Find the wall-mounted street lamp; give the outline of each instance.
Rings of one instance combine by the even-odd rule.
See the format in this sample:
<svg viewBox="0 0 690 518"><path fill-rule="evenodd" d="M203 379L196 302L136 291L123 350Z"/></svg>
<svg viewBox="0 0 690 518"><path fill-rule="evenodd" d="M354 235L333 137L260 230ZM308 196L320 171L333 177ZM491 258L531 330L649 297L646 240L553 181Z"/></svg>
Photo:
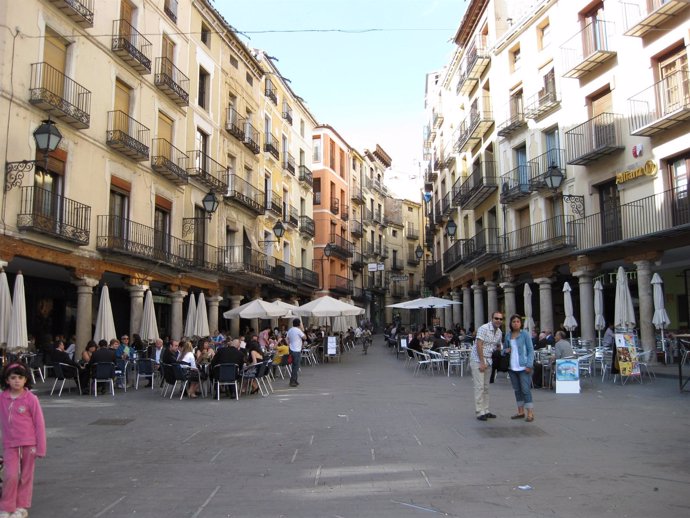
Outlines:
<svg viewBox="0 0 690 518"><path fill-rule="evenodd" d="M453 219L454 218L450 217L446 225L446 230L447 234L450 239L451 243L452 242L454 241L457 229L457 225Z"/></svg>
<svg viewBox="0 0 690 518"><path fill-rule="evenodd" d="M37 150L43 154L43 160L26 160L11 162L6 162L5 173L5 191L8 192L14 187L21 186L24 177L24 173L32 171L38 165L42 165L47 171L49 153L53 152L58 146L62 139L60 131L52 120L43 120L41 125L34 131L33 136L35 140Z"/></svg>
<svg viewBox="0 0 690 518"><path fill-rule="evenodd" d="M278 220L272 229L274 234L278 240L279 243L281 239L284 236L285 232L285 228L281 220Z"/></svg>
<svg viewBox="0 0 690 518"><path fill-rule="evenodd" d="M424 254L424 252L420 244L419 243L415 250L415 255L418 261L422 261L421 260Z"/></svg>
<svg viewBox="0 0 690 518"><path fill-rule="evenodd" d="M184 218L183 221L182 237L185 237L190 234L194 233L197 221L202 221L211 220L213 213L215 213L219 205L218 200L213 190L210 190L204 197L202 200L202 206L206 215L201 217Z"/></svg>
<svg viewBox="0 0 690 518"><path fill-rule="evenodd" d="M553 162L545 174L544 179L546 186L555 192L560 188L565 176L562 169ZM569 204L572 212L580 217L584 217L584 196L580 195L565 194L561 194L563 201Z"/></svg>
<svg viewBox="0 0 690 518"><path fill-rule="evenodd" d="M321 290L324 290L326 286L325 275L324 264L324 260L329 258L332 254L333 248L329 242L323 249L322 256L320 259L321 265Z"/></svg>

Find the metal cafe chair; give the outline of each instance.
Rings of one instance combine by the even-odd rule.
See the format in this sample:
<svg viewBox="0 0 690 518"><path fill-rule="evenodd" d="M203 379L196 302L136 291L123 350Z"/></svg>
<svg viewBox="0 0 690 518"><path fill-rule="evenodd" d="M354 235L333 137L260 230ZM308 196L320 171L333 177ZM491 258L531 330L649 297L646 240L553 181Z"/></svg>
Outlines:
<svg viewBox="0 0 690 518"><path fill-rule="evenodd" d="M96 363L93 367L92 373L93 393L96 398L98 394L98 383L105 383L110 385L110 390L113 397L115 396L114 388L115 388L114 382L115 374L115 364L108 362L102 362L100 363Z"/></svg>
<svg viewBox="0 0 690 518"><path fill-rule="evenodd" d="M215 388L217 400L220 400L220 391L221 387L234 387L235 395L235 399L239 400L240 385L238 387L238 380L240 379L238 366L233 363L222 363L214 366L212 373L213 375L213 388Z"/></svg>
<svg viewBox="0 0 690 518"><path fill-rule="evenodd" d="M58 382L61 382L58 397L62 397L61 396L66 380L70 379L74 381L80 393L81 393L81 386L79 376L79 369L73 365L57 362L53 364L53 370L56 377L50 393L51 397L52 396Z"/></svg>

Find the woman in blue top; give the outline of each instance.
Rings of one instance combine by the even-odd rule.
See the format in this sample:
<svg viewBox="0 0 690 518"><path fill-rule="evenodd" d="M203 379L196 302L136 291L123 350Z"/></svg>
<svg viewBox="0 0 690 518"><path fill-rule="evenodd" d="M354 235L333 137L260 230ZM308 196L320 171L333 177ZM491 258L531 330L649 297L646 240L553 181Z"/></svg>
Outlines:
<svg viewBox="0 0 690 518"><path fill-rule="evenodd" d="M514 391L518 409L518 413L512 416L511 419L524 419L528 422L534 421L531 387L534 352L532 340L528 332L522 329L522 318L516 314L509 318L509 330L506 334L503 354L510 354L509 374Z"/></svg>

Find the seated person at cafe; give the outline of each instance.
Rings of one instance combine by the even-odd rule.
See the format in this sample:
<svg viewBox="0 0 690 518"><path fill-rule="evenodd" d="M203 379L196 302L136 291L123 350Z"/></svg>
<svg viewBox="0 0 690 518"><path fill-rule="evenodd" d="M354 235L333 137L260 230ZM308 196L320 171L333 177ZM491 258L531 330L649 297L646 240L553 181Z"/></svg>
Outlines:
<svg viewBox="0 0 690 518"><path fill-rule="evenodd" d="M130 354L129 339L128 335L123 335L116 349L116 355L117 359L128 359ZM111 343L112 346L112 340Z"/></svg>
<svg viewBox="0 0 690 518"><path fill-rule="evenodd" d="M440 348L445 347L449 345L446 341L442 335L440 327L438 328L431 339L432 344L431 351L439 351Z"/></svg>
<svg viewBox="0 0 690 518"><path fill-rule="evenodd" d="M542 332L538 334L538 336L536 345L534 346L535 350L547 348L548 345L546 339L546 333Z"/></svg>
<svg viewBox="0 0 690 518"><path fill-rule="evenodd" d="M213 378L215 366L222 364L231 363L236 364L238 368L238 377L242 371L244 363L244 356L243 352L240 348L240 340L236 338L231 340L229 345L224 346L217 349L215 355L211 361L209 374L212 380Z"/></svg>
<svg viewBox="0 0 690 518"><path fill-rule="evenodd" d="M615 341L614 324L610 323L608 326L604 334L602 341L602 346L609 348L613 348Z"/></svg>
<svg viewBox="0 0 690 518"><path fill-rule="evenodd" d="M408 344L408 350L413 350L419 352L423 352L422 345L420 339L420 334L416 332L414 332L413 334L412 332L412 337ZM407 353L410 354L412 353Z"/></svg>
<svg viewBox="0 0 690 518"><path fill-rule="evenodd" d="M161 358L163 351L163 340L159 338L155 340L154 344L148 347L146 353L146 358L153 359L156 366L159 366L161 362Z"/></svg>
<svg viewBox="0 0 690 518"><path fill-rule="evenodd" d="M161 355L161 363L170 365L178 363L179 347L179 341L175 340L172 340L169 347L164 349Z"/></svg>
<svg viewBox="0 0 690 518"><path fill-rule="evenodd" d="M89 363L90 366L99 363L114 363L116 358L115 357L115 350L111 348L106 340L101 340L98 345L99 347L91 356ZM119 342L116 341L119 347Z"/></svg>
<svg viewBox="0 0 690 518"><path fill-rule="evenodd" d="M89 380L88 370L73 360L65 350L65 345L63 341L58 341L55 348L51 353L53 365L59 363L64 364L62 367L64 377L67 379L74 379L79 378L80 386L85 387L84 391L88 392L88 378Z"/></svg>
<svg viewBox="0 0 690 518"><path fill-rule="evenodd" d="M258 342L258 336L253 335L249 341L245 349L246 361L247 364L253 364L260 363L263 359L263 353L260 346Z"/></svg>
<svg viewBox="0 0 690 518"><path fill-rule="evenodd" d="M555 347L555 359L560 359L573 356L573 351L572 347L570 343L566 338L565 332L561 331L557 331L555 336L557 340Z"/></svg>

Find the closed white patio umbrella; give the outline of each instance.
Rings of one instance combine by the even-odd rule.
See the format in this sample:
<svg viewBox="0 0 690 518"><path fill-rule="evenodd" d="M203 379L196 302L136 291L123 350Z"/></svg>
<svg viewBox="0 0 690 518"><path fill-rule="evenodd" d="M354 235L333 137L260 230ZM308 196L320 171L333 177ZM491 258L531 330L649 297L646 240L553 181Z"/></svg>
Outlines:
<svg viewBox="0 0 690 518"><path fill-rule="evenodd" d="M572 291L568 282L564 282L562 292L563 290L565 319L563 325L564 329L569 330L570 337L571 347L572 345L572 334L573 330L577 328L578 324L574 316L574 312L571 294L571 290Z"/></svg>
<svg viewBox="0 0 690 518"><path fill-rule="evenodd" d="M594 286L594 298L595 328L598 332L598 342L601 346L601 332L606 328L606 324L604 316L603 289L601 282L597 280Z"/></svg>
<svg viewBox="0 0 690 518"><path fill-rule="evenodd" d="M665 304L663 290L663 281L657 272L652 277L651 283L653 287L653 291L654 313L652 322L659 331L660 329L663 350L666 355L667 349L664 337L664 328L670 324L670 319L665 309Z"/></svg>
<svg viewBox="0 0 690 518"><path fill-rule="evenodd" d="M196 312L196 317L194 331L194 335L200 337L206 337L210 335L207 309L205 301L205 297L203 292L201 292L198 297Z"/></svg>
<svg viewBox="0 0 690 518"><path fill-rule="evenodd" d="M524 328L527 329L530 334L535 327L535 323L533 319L532 296L532 292L529 283L525 283L523 292L524 304L524 311L525 315L524 324Z"/></svg>
<svg viewBox="0 0 690 518"><path fill-rule="evenodd" d="M12 302L6 273L3 270L0 274L0 343L6 343L8 335L11 316L11 310Z"/></svg>
<svg viewBox="0 0 690 518"><path fill-rule="evenodd" d="M190 293L189 298L187 315L185 323L184 332L184 336L189 337L193 336L195 332L196 318L196 314L197 312L195 298L193 293Z"/></svg>
<svg viewBox="0 0 690 518"><path fill-rule="evenodd" d="M26 321L26 305L23 274L19 272L15 279L14 289L12 297L12 303L10 323L7 340L7 352L13 352L28 349L28 333Z"/></svg>
<svg viewBox="0 0 690 518"><path fill-rule="evenodd" d="M139 333L142 340L147 341L156 341L159 337L152 292L148 290L145 297L141 326Z"/></svg>
<svg viewBox="0 0 690 518"><path fill-rule="evenodd" d="M635 326L636 322L633 304L627 280L627 276L623 267L619 267L617 272L616 279L615 305L614 322L615 327L626 330L632 330Z"/></svg>
<svg viewBox="0 0 690 518"><path fill-rule="evenodd" d="M101 293L97 315L93 339L97 342L104 340L109 341L117 337L109 294L109 290L107 285L104 285L101 290Z"/></svg>

